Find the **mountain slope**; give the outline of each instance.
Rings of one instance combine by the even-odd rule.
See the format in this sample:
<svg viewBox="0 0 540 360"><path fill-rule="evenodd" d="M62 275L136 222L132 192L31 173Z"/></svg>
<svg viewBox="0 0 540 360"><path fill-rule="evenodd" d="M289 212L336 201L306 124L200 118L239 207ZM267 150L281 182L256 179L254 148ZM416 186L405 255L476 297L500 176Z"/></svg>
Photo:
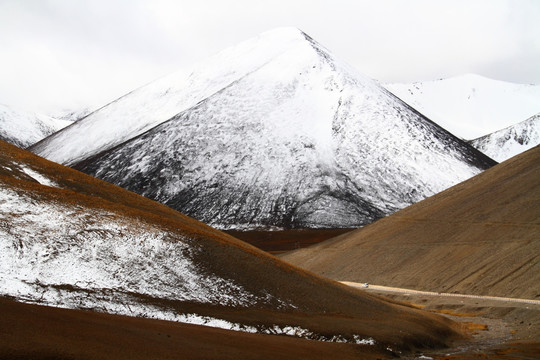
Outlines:
<svg viewBox="0 0 540 360"><path fill-rule="evenodd" d="M32 151L55 162L70 165L113 147L140 134L190 108L212 95L220 91L244 76L256 70L279 54L296 45L297 39L287 39L280 34L286 35L291 29L279 29L273 32L266 33L227 49L209 58L190 69L182 70L159 79L138 89L87 115L84 121L78 121L69 128L35 145Z"/></svg>
<svg viewBox="0 0 540 360"><path fill-rule="evenodd" d="M374 343L379 350L389 343L406 350L416 344L441 344L456 336L449 321L358 292L290 266L248 245L157 203L41 158L0 141L0 295L22 301L62 307L97 310L112 313L207 325L249 332L286 335L326 341L346 341L365 346ZM388 324L397 320L408 333L399 334L398 326L388 332Z"/></svg>
<svg viewBox="0 0 540 360"><path fill-rule="evenodd" d="M0 298L0 328L9 330L0 337L0 359L97 359L118 360L177 359L180 353L182 359L208 360L212 359L227 360L246 359L288 359L325 360L339 353L339 359L351 360L360 358L368 360L393 358L372 346L360 348L354 344L312 341L285 336L274 336L224 330L203 326L105 314L98 314L86 311L62 309L18 303Z"/></svg>
<svg viewBox="0 0 540 360"><path fill-rule="evenodd" d="M171 90L158 100L193 105L187 109L177 105L176 115L143 133L111 148L107 145L96 155L80 159L98 150L85 147L87 133L76 134L76 130L95 125L92 114L66 130L32 147L32 151L54 160L65 162L87 173L163 203L213 226L223 229L330 228L346 228L362 226L474 175L496 163L420 115L372 81L341 62L315 41L297 29L279 29L227 50L201 65L200 73L217 76L205 78L192 76L189 91L206 96L196 103ZM157 82L175 88L177 79L175 75ZM118 101L134 104L138 96L127 95ZM105 138L113 137L115 143L126 138L124 132L119 139L102 129ZM155 85L137 90L136 94L151 93ZM237 58L243 59L241 64L235 64ZM157 104L149 100L152 109Z"/></svg>
<svg viewBox="0 0 540 360"><path fill-rule="evenodd" d="M540 280L540 206L540 146L504 162L469 180L361 229L335 238L311 247L286 254L281 258L296 265L334 279L361 282L422 290L536 299L540 298L538 284Z"/></svg>
<svg viewBox="0 0 540 360"><path fill-rule="evenodd" d="M44 115L14 110L6 105L0 104L0 139L24 148L33 144L59 130L71 124L71 122L52 118Z"/></svg>
<svg viewBox="0 0 540 360"><path fill-rule="evenodd" d="M522 122L506 128L470 141L468 142L479 150L497 161L503 161L534 147L540 144L540 113Z"/></svg>
<svg viewBox="0 0 540 360"><path fill-rule="evenodd" d="M518 84L495 80L472 74L468 74L451 78L445 79L407 84L387 84L383 85L390 91L426 116L454 134L468 140L477 138L515 124L529 118L540 111L540 85Z"/></svg>

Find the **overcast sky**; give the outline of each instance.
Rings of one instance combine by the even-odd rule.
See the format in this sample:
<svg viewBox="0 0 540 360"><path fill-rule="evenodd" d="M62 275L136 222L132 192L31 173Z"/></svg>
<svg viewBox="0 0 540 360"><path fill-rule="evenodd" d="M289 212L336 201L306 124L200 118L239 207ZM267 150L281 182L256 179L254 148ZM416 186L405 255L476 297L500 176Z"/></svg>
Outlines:
<svg viewBox="0 0 540 360"><path fill-rule="evenodd" d="M229 46L276 27L291 26L300 28L334 53L369 76L383 82L406 82L442 78L467 73L475 73L497 79L515 82L540 84L540 0L445 0L368 0L110 0L0 0L0 103L28 110L49 113L80 107L98 107L154 79L195 63Z"/></svg>

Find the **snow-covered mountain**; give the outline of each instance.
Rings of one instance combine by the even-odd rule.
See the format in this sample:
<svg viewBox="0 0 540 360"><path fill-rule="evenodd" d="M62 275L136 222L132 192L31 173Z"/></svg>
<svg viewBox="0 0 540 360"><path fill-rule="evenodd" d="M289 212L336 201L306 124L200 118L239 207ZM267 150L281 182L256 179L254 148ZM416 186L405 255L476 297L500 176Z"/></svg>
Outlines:
<svg viewBox="0 0 540 360"><path fill-rule="evenodd" d="M71 122L65 120L53 118L42 114L32 113L16 110L0 103L0 139L11 143L23 148L27 147L71 124Z"/></svg>
<svg viewBox="0 0 540 360"><path fill-rule="evenodd" d="M449 322L410 308L399 306L304 272L244 243L153 201L73 170L45 160L0 140L0 296L43 305L73 308L199 324L241 331L294 336L316 340L349 342L367 346L374 345L404 347L414 333L414 343L436 343L441 341L431 333L453 335ZM373 319L383 324L378 328ZM391 321L393 325L390 330L386 324Z"/></svg>
<svg viewBox="0 0 540 360"><path fill-rule="evenodd" d="M540 113L524 121L509 127L470 141L471 144L479 150L497 161L501 162L540 144Z"/></svg>
<svg viewBox="0 0 540 360"><path fill-rule="evenodd" d="M397 83L384 85L387 89L432 120L455 135L468 140L474 139L513 125L526 119L540 112L540 85L518 84L495 80L472 74L468 74L446 79L406 84Z"/></svg>
<svg viewBox="0 0 540 360"><path fill-rule="evenodd" d="M182 112L191 108L212 95L217 94L243 77L247 76L289 49L295 47L299 39L291 38L290 34L299 31L292 29L279 29L273 32L266 33L223 51L191 68L164 77L133 91L90 114L83 121L79 121L65 131L58 133L33 147L33 151L53 161L68 165L74 164L113 147L142 133Z"/></svg>
<svg viewBox="0 0 540 360"><path fill-rule="evenodd" d="M333 228L358 227L398 210L470 177L491 166L495 162L419 114L376 83L345 64L308 36L297 29L286 28L272 31L224 51L197 66L188 75L174 74L133 92L93 113L64 131L58 133L33 146L31 150L44 157L66 164L155 200L221 229L286 228Z"/></svg>

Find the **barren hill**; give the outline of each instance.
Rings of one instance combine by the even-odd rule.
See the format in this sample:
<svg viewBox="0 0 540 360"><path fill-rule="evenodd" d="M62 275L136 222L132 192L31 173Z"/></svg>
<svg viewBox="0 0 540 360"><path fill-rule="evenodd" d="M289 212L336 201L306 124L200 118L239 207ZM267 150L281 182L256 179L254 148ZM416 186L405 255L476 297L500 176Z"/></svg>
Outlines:
<svg viewBox="0 0 540 360"><path fill-rule="evenodd" d="M321 278L285 263L261 251L153 201L73 170L45 160L0 141L0 291L0 295L24 302L205 325L246 332L281 335L332 342L343 341L358 344L358 351L373 346L382 354L388 345L396 349L443 345L457 336L453 323L445 319L359 292L332 281ZM32 329L32 319L27 326Z"/></svg>
<svg viewBox="0 0 540 360"><path fill-rule="evenodd" d="M309 270L334 279L369 283L413 289L538 299L540 295L540 180L540 146L504 162L473 178L361 229L340 236L314 246L285 254L282 259Z"/></svg>

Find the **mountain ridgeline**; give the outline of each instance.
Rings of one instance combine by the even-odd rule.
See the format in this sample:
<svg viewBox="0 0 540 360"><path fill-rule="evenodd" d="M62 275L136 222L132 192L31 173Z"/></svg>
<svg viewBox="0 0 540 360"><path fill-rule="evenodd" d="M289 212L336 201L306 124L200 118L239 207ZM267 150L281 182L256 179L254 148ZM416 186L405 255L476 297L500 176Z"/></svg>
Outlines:
<svg viewBox="0 0 540 360"><path fill-rule="evenodd" d="M339 60L314 40L299 30L287 28L272 31L225 50L204 62L185 75L174 74L132 92L31 148L37 154L62 163L155 200L220 229L350 228L365 225L454 185L494 165L494 161L424 117L373 81Z"/></svg>
<svg viewBox="0 0 540 360"><path fill-rule="evenodd" d="M501 162L540 144L540 112L526 120L509 127L500 130L486 135L468 142L473 146L494 159Z"/></svg>

